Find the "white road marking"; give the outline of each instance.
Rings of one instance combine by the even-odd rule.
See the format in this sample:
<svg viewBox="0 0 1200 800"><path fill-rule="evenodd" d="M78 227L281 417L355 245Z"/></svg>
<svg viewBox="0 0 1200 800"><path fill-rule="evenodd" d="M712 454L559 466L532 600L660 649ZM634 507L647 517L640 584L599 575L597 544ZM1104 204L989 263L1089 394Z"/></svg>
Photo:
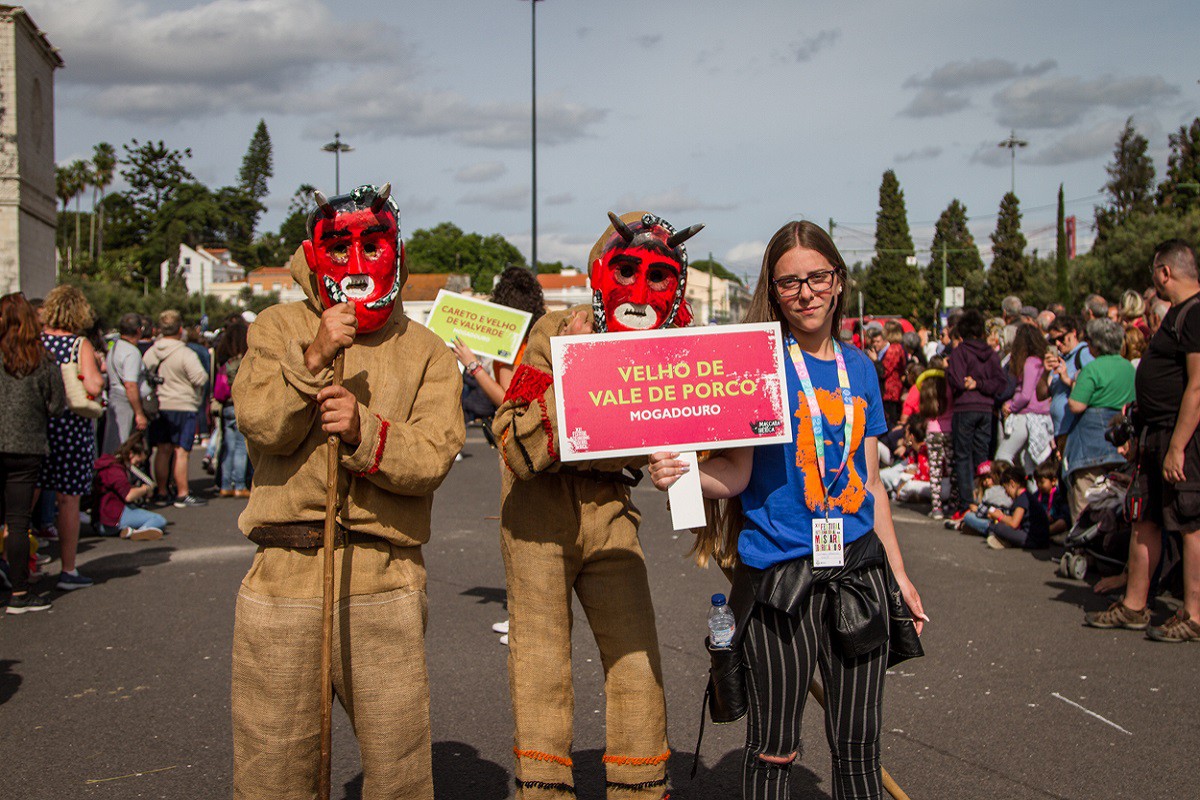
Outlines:
<svg viewBox="0 0 1200 800"><path fill-rule="evenodd" d="M1132 733L1119 725L1073 701L1054 691L1052 696L1068 704L1105 723L1127 735L1132 736Z"/></svg>

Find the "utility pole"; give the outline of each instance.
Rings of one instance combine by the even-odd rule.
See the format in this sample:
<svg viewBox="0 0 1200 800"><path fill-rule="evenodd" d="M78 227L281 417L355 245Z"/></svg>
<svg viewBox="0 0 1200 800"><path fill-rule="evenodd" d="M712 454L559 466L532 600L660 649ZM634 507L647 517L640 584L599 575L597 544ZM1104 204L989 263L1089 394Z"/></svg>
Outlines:
<svg viewBox="0 0 1200 800"><path fill-rule="evenodd" d="M1010 150L1011 170L1010 192L1015 195L1015 154L1017 149L1029 146L1028 141L1017 139L1015 135L1015 128L1010 133L1010 137L998 144L999 147L1007 148Z"/></svg>
<svg viewBox="0 0 1200 800"><path fill-rule="evenodd" d="M706 324L708 324L714 319L713 308L713 290L714 272L715 272L712 252L709 250L708 257L709 264L708 293L708 300L707 319Z"/></svg>
<svg viewBox="0 0 1200 800"><path fill-rule="evenodd" d="M531 8L531 128L532 132L531 141L531 196L532 202L531 259L530 268L536 275L538 271L537 248L538 229L537 224L537 153L536 70L536 3L541 0L530 0Z"/></svg>

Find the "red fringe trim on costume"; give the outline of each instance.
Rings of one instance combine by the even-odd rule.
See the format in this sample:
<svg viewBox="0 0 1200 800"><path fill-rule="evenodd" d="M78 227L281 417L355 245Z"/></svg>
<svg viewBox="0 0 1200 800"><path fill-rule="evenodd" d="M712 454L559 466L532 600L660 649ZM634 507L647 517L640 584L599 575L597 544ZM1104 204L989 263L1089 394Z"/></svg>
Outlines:
<svg viewBox="0 0 1200 800"><path fill-rule="evenodd" d="M390 423L378 415L375 415L381 424L380 435L379 442L375 451L372 465L368 470L358 473L359 477L375 473L379 470L387 438Z"/></svg>
<svg viewBox="0 0 1200 800"><path fill-rule="evenodd" d="M552 375L523 364L518 366L504 398L505 403L511 400L523 401L526 405L543 398L546 390L554 383Z"/></svg>
<svg viewBox="0 0 1200 800"><path fill-rule="evenodd" d="M571 759L553 755L541 751L531 750L524 750L514 747L513 751L516 756L520 758L527 758L535 760L557 763L567 767L572 767L573 763Z"/></svg>
<svg viewBox="0 0 1200 800"><path fill-rule="evenodd" d="M648 766L657 765L666 762L669 758L671 754L669 750L659 755L652 757L632 757L604 755L602 759L604 763L639 766Z"/></svg>
<svg viewBox="0 0 1200 800"><path fill-rule="evenodd" d="M539 407L542 420L542 426L545 432L547 439L547 451L552 460L558 460L558 455L554 443L554 434L553 425L549 419L547 409L543 402Z"/></svg>

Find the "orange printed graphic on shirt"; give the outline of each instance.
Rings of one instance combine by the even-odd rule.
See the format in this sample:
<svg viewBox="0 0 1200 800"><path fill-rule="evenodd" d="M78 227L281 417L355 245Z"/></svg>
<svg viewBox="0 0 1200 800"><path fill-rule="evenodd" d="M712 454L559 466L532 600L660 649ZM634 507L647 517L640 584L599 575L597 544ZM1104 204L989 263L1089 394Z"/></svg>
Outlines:
<svg viewBox="0 0 1200 800"><path fill-rule="evenodd" d="M796 464L802 471L805 503L811 511L822 510L824 497L823 476L819 474L810 407L803 393L798 391L795 416L799 421L796 438ZM839 510L845 514L857 513L867 496L863 477L858 473L853 456L863 444L867 407L865 398L853 397L855 411L851 439L851 456L846 467L847 480L843 488L831 496L829 504L830 511ZM819 406L827 421L839 431L843 430L845 411L840 391L836 392L818 388L815 391ZM842 448L828 438L824 442L827 468L836 469L842 458Z"/></svg>

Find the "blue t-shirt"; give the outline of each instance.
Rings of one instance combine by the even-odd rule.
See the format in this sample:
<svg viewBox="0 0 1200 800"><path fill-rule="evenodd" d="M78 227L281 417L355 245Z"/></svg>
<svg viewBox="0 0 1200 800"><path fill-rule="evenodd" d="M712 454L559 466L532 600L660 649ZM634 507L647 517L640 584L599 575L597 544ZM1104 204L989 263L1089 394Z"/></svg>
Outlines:
<svg viewBox="0 0 1200 800"><path fill-rule="evenodd" d="M812 519L824 517L822 481L818 480L810 410L794 368L785 351L785 369L792 413L794 439L791 443L754 447L751 479L741 498L745 522L739 541L740 560L753 568L763 569L785 561L811 556ZM873 362L860 350L851 346L843 348L855 409L851 459L830 490L830 517L842 517L845 545L874 529L874 501L866 486L865 437L877 437L887 432L878 378ZM822 411L827 483L837 472L844 454L844 406L838 381L836 361L819 359L804 353L806 365Z"/></svg>

